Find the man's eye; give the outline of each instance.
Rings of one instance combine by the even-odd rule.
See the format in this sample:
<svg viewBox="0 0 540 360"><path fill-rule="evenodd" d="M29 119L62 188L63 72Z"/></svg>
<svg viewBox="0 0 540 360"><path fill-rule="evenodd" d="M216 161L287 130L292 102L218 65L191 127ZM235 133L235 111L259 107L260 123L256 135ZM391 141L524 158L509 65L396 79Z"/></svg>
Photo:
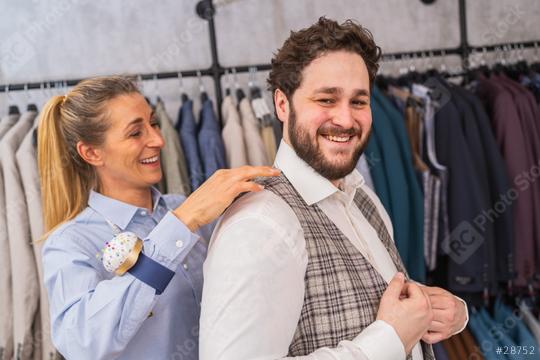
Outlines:
<svg viewBox="0 0 540 360"><path fill-rule="evenodd" d="M323 99L319 99L318 102L326 105L333 104L335 102L334 99L325 98Z"/></svg>
<svg viewBox="0 0 540 360"><path fill-rule="evenodd" d="M352 103L354 106L362 106L367 105L367 101L361 100L356 100L352 101Z"/></svg>
<svg viewBox="0 0 540 360"><path fill-rule="evenodd" d="M128 136L132 137L136 137L140 136L141 132L139 131L137 131L132 133Z"/></svg>

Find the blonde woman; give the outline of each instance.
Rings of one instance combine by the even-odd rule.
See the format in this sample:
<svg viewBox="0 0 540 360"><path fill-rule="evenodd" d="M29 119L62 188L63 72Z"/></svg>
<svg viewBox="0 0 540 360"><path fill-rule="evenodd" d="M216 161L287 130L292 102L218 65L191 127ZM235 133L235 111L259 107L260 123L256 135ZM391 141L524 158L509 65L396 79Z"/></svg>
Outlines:
<svg viewBox="0 0 540 360"><path fill-rule="evenodd" d="M124 77L103 77L82 82L66 95L53 97L46 105L40 120L38 135L38 159L42 191L46 232L43 252L44 280L49 295L53 343L66 359L198 359L198 327L202 286L202 266L211 230L209 226L240 193L260 190L261 186L252 181L256 177L277 175L278 171L268 167L248 167L218 171L188 198L178 195L162 195L154 186L162 177L159 155L164 142L152 111L133 81ZM102 259L108 247L121 244L114 241L128 237L122 244L141 244L143 249L128 248L129 255L121 261L124 268L110 269Z"/></svg>

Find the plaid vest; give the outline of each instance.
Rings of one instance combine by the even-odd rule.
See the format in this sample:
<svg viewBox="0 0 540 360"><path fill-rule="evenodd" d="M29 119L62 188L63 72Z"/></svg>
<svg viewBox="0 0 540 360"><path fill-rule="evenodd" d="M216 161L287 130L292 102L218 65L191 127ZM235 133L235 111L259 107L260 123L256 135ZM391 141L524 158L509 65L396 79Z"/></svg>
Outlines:
<svg viewBox="0 0 540 360"><path fill-rule="evenodd" d="M296 215L303 230L308 256L308 262L305 277L305 295L298 325L289 348L288 356L298 356L307 355L322 347L336 347L341 340L353 340L362 330L375 321L380 299L388 285L378 272L316 204L309 206L302 198L283 174L278 177L265 179L261 182L265 188L282 198L292 209ZM377 232L398 270L407 274L394 244L373 202L360 187L355 194L354 202ZM422 342L422 347L425 360L435 360L431 346ZM413 358L408 354L407 359Z"/></svg>

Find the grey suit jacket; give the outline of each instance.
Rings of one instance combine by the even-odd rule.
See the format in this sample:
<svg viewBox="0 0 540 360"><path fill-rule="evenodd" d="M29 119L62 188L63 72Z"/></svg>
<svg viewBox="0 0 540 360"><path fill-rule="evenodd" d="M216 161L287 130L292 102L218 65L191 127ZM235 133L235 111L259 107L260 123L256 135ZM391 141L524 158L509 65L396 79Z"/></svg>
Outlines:
<svg viewBox="0 0 540 360"><path fill-rule="evenodd" d="M163 175L165 179L166 191L168 193L182 194L188 196L191 192L191 187L185 158L178 134L174 128L172 122L165 109L163 102L158 101L155 108L156 116L161 126L161 130L165 143L161 151L161 162L163 169Z"/></svg>
<svg viewBox="0 0 540 360"><path fill-rule="evenodd" d="M13 303L13 333L16 359L32 359L33 345L33 335L32 328L38 307L39 297L39 284L33 250L31 245L30 230L25 196L18 167L16 161L15 154L22 141L33 125L37 112L26 112L0 142L0 155L2 159L2 169L4 177L4 186L6 205L6 214L11 264L11 268Z"/></svg>
<svg viewBox="0 0 540 360"><path fill-rule="evenodd" d="M43 242L37 242L43 234L44 230L42 209L41 204L41 195L37 162L37 150L35 144L36 134L39 117L35 118L34 125L24 138L16 154L17 163L20 173L25 196L30 227L31 241L38 273L40 293L39 300L39 315L40 323L36 322L34 328L34 359L40 359L47 360L55 358L56 352L51 337L50 319L47 294L43 282L43 272L41 256L41 250L44 244Z"/></svg>
<svg viewBox="0 0 540 360"><path fill-rule="evenodd" d="M6 206L4 186L4 179L2 169L2 156L0 156L0 355L6 359L11 359L13 355L13 310L12 295L11 272L11 265L6 214ZM4 137L13 129L15 124L19 118L19 115L9 115L0 122L0 144Z"/></svg>

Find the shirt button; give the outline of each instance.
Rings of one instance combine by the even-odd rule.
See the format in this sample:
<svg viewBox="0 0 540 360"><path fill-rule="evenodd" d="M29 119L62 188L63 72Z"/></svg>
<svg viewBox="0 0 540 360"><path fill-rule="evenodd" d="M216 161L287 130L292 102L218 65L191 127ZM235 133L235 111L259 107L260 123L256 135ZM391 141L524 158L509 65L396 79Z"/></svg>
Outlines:
<svg viewBox="0 0 540 360"><path fill-rule="evenodd" d="M183 247L184 244L182 240L177 240L176 242L176 246L179 248Z"/></svg>
<svg viewBox="0 0 540 360"><path fill-rule="evenodd" d="M141 210L140 213L142 216L146 216L147 214L147 212L145 210Z"/></svg>
<svg viewBox="0 0 540 360"><path fill-rule="evenodd" d="M183 268L186 270L188 270L188 266L185 262L183 265Z"/></svg>

